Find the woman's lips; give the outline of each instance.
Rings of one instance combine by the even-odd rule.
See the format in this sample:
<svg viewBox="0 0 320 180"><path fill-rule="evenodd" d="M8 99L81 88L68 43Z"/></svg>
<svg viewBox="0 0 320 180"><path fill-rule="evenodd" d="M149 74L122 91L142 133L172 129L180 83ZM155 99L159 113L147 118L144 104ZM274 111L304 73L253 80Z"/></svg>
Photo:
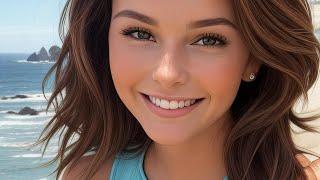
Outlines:
<svg viewBox="0 0 320 180"><path fill-rule="evenodd" d="M186 106L182 108L174 109L165 109L158 106L157 106L150 101L149 96L144 94L140 93L141 96L145 102L150 111L157 115L161 117L168 118L174 118L178 117L183 116L189 113L194 109L201 103L204 98L198 99L195 102L195 103L189 106Z"/></svg>

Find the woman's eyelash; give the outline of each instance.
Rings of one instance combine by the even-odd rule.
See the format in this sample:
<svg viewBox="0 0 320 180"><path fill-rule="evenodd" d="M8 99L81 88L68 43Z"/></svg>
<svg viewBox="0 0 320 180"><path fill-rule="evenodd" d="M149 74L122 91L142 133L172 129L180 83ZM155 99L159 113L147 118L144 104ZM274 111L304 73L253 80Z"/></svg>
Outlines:
<svg viewBox="0 0 320 180"><path fill-rule="evenodd" d="M211 48L215 46L225 47L225 46L229 44L229 40L224 36L220 34L216 33L204 33L200 34L196 39L198 40L194 42L199 42L197 41L202 40L203 43L202 44L207 47ZM206 42L212 43L216 45L212 45L204 44L204 40L206 40ZM218 40L218 44L216 43Z"/></svg>
<svg viewBox="0 0 320 180"><path fill-rule="evenodd" d="M135 39L139 40L143 40L143 41L145 40L137 38L133 36L132 35L132 34L137 32L137 33L141 32L140 33L143 32L141 33L152 35L151 31L148 30L140 27L130 27L126 29L123 29L121 32L121 34L122 34L126 36L128 36ZM137 34L139 35L141 34Z"/></svg>
<svg viewBox="0 0 320 180"><path fill-rule="evenodd" d="M224 36L217 33L203 33L198 36L197 37L195 42L198 42L200 39L203 42L201 46L212 48L215 46L223 47L229 44L229 40ZM129 36L131 38L136 39L134 40L147 41L151 37L153 37L152 32L147 29L139 27L130 27L126 29L124 29L120 32L125 36ZM133 33L137 33L137 37L135 37L134 38ZM210 42L208 43L215 43L213 44L204 44L206 43ZM154 37L152 41L156 41L154 39ZM143 38L147 38L148 39L143 39ZM218 41L218 45L217 43Z"/></svg>

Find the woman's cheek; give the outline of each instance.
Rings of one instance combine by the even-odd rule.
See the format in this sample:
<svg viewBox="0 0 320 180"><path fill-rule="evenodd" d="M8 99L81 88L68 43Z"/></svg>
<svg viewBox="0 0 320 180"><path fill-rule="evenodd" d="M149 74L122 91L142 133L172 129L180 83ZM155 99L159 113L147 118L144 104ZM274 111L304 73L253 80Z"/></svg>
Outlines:
<svg viewBox="0 0 320 180"><path fill-rule="evenodd" d="M213 110L219 114L225 111L231 106L235 98L239 88L242 76L242 72L243 70L241 60L234 59L229 53L229 56L223 56L212 58L212 61L210 62L206 60L200 61L203 63L198 63L198 66L196 74L197 74L201 87L206 90L209 95L211 100L210 104L212 104L210 108L214 108L216 110ZM222 111L218 113L217 111Z"/></svg>
<svg viewBox="0 0 320 180"><path fill-rule="evenodd" d="M143 82L143 79L147 77L153 62L154 65L154 58L150 52L145 50L140 46L136 44L126 43L119 40L114 43L111 39L109 47L110 53L109 55L110 59L110 64L111 72L114 83L116 89L118 94L123 102L129 107L134 106L135 99L134 98L134 94L136 94L137 89L139 83Z"/></svg>
<svg viewBox="0 0 320 180"><path fill-rule="evenodd" d="M128 103L128 98L122 98L124 97L128 97L127 94L128 91L135 82L136 81L135 74L139 71L135 70L135 62L134 64L135 59L132 56L130 51L128 51L127 47L120 42L112 38L111 38L109 42L109 53L110 69L113 81L117 92L122 101L126 104Z"/></svg>

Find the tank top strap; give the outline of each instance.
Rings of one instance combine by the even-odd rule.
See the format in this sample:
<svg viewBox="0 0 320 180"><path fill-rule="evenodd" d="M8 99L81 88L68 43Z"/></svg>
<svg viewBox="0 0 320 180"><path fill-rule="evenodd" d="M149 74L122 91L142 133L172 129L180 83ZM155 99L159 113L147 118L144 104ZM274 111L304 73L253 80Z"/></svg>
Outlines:
<svg viewBox="0 0 320 180"><path fill-rule="evenodd" d="M143 167L144 156L146 151L145 150L147 149L145 149L139 153L131 153L121 152L116 155L112 167L109 178L111 180L147 180Z"/></svg>

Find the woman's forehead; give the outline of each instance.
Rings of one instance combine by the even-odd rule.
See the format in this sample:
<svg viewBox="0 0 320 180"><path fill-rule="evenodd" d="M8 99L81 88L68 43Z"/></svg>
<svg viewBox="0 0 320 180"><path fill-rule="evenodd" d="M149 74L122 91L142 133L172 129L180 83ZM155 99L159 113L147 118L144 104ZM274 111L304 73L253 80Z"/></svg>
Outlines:
<svg viewBox="0 0 320 180"><path fill-rule="evenodd" d="M229 0L160 0L162 1L154 0L113 0L112 11L113 16L121 11L128 9L133 10L142 14L152 17L160 22L172 21L179 22L189 22L195 20L223 17L233 22L232 10L232 6Z"/></svg>

